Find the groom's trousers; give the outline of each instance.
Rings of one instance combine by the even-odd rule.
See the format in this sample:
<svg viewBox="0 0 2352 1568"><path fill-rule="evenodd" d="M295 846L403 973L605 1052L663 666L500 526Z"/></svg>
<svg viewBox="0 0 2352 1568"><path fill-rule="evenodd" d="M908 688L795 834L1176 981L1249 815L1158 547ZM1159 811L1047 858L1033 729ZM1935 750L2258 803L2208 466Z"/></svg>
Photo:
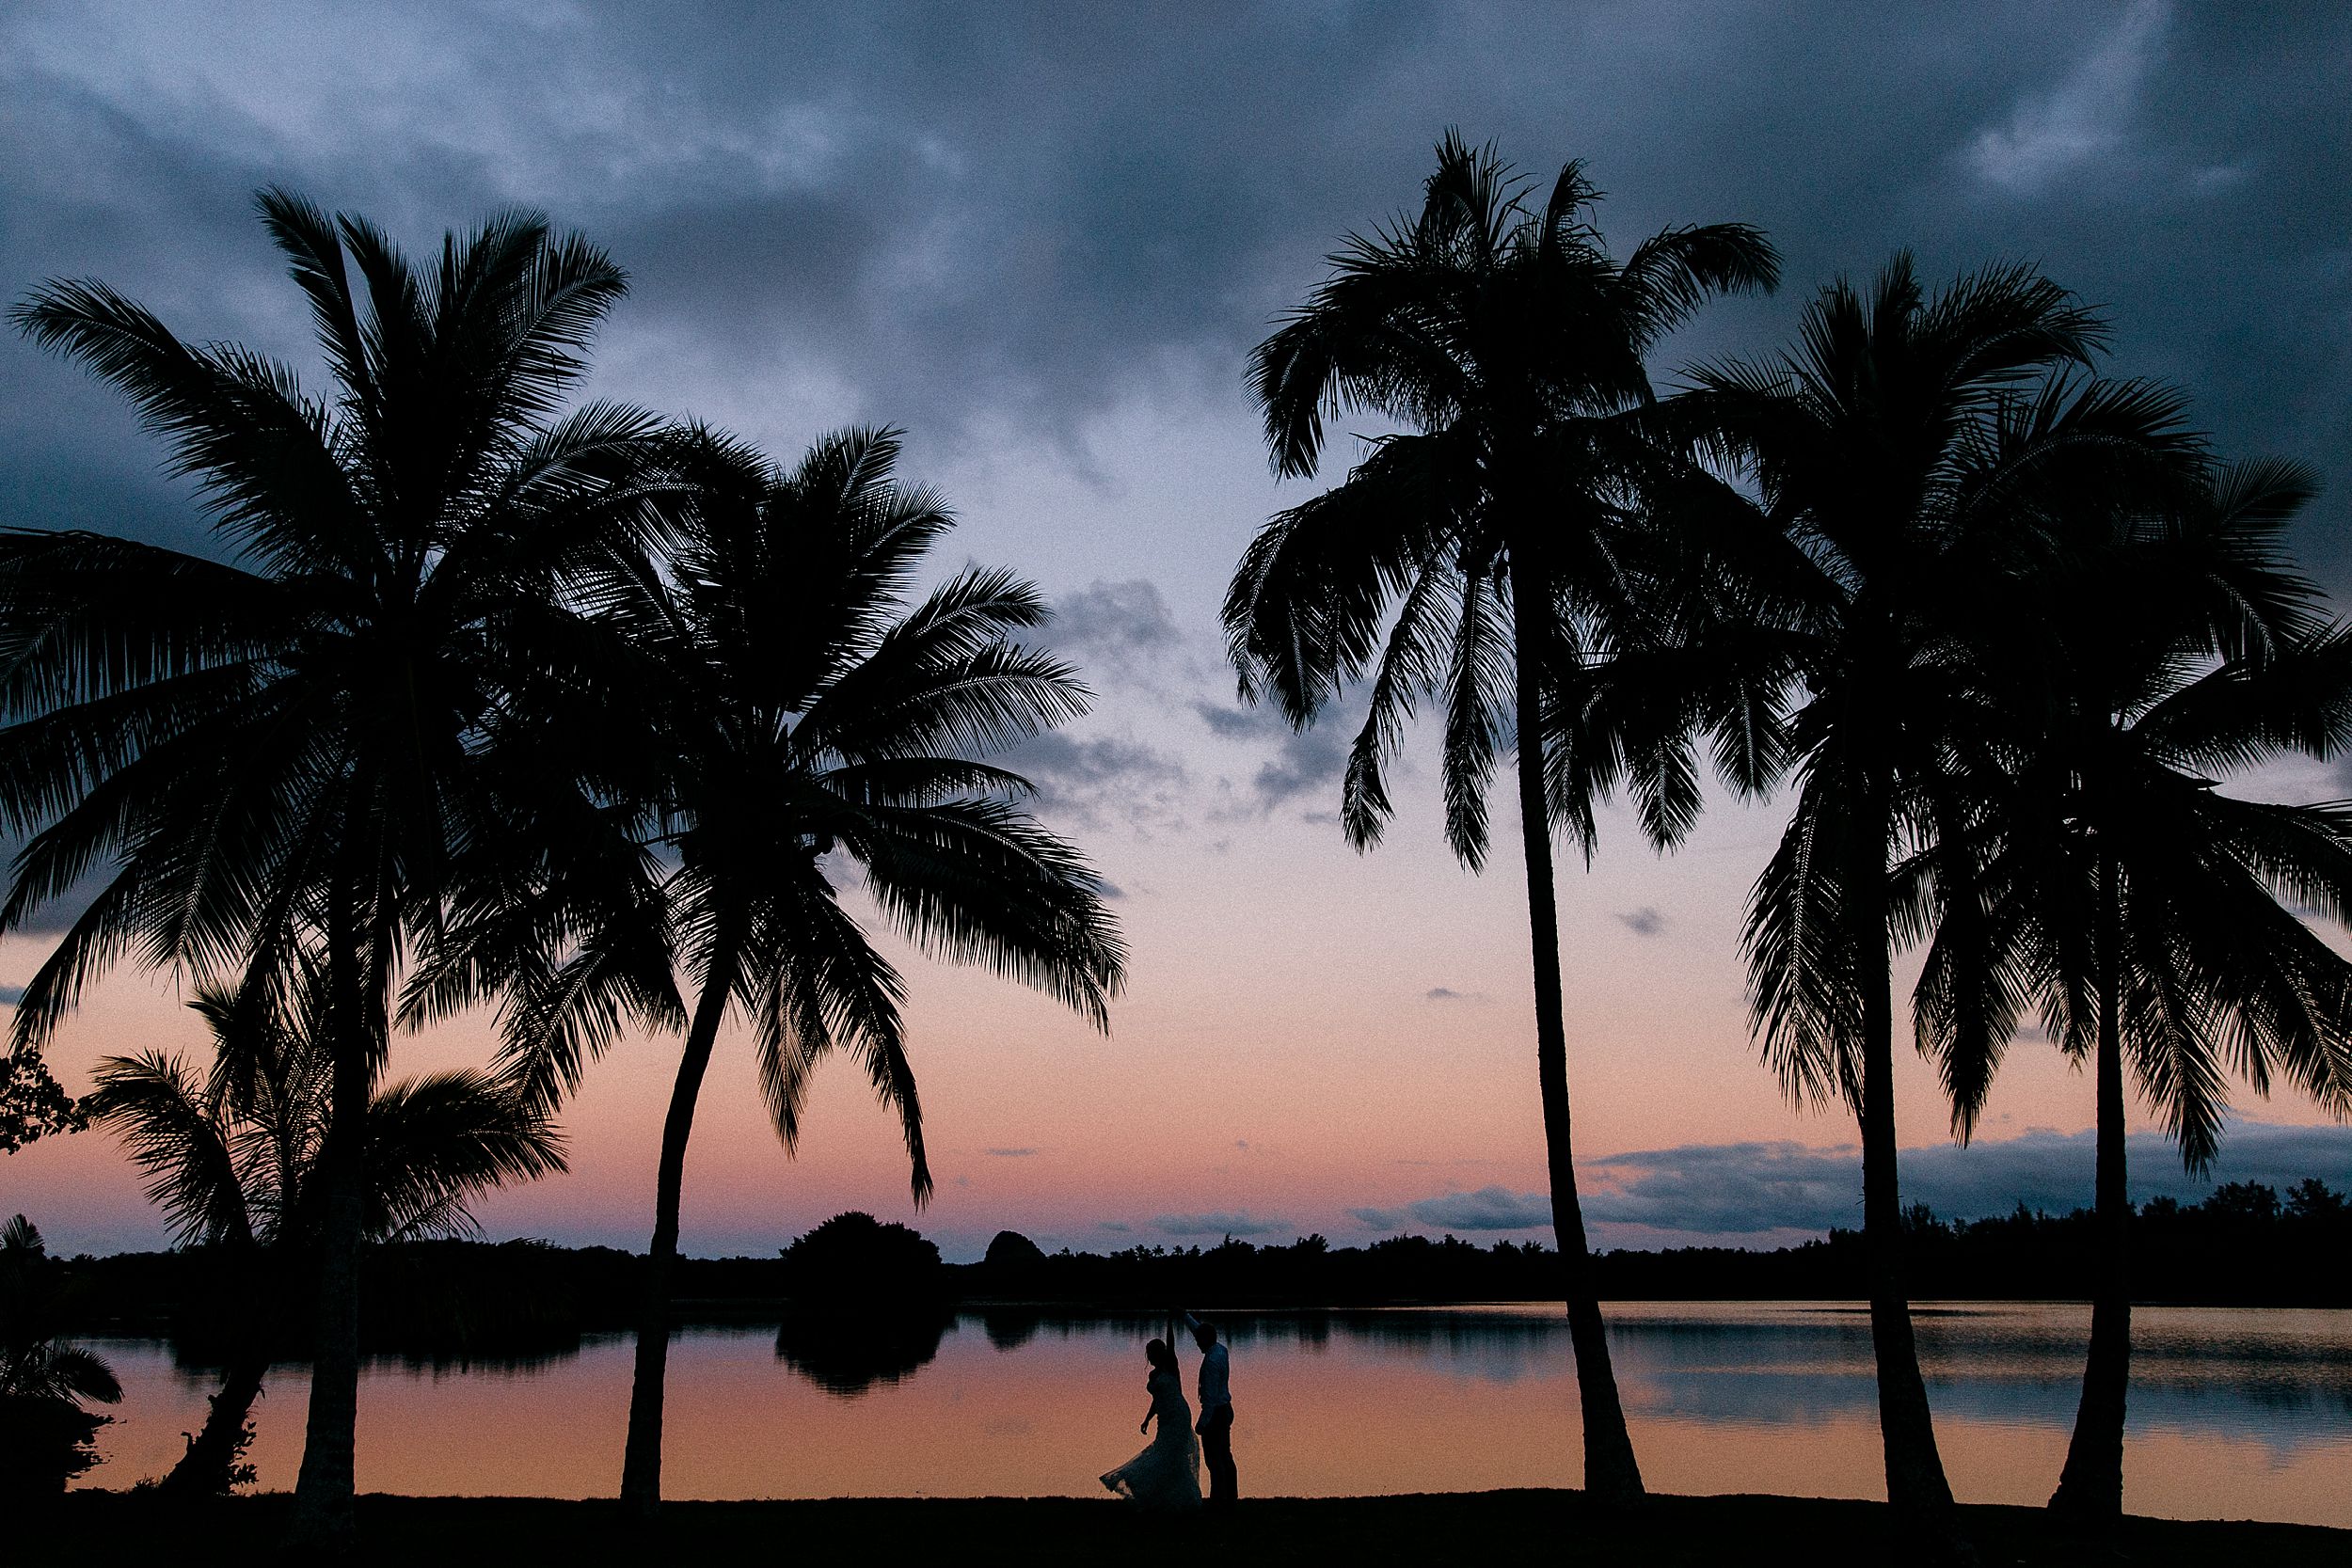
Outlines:
<svg viewBox="0 0 2352 1568"><path fill-rule="evenodd" d="M1237 1499L1237 1475L1232 1449L1232 1431L1235 1415L1231 1404L1221 1404L1207 1413L1199 1429L1203 1462L1210 1478L1209 1502L1216 1504L1231 1504Z"/></svg>

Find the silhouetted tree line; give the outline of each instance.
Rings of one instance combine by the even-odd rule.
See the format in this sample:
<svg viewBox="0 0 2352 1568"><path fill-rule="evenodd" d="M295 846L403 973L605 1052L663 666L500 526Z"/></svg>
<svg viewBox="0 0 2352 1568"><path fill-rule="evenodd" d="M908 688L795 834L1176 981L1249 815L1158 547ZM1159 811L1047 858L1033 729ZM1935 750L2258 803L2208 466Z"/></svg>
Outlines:
<svg viewBox="0 0 2352 1568"><path fill-rule="evenodd" d="M910 1228L848 1213L820 1226L774 1258L677 1259L675 1305L680 1322L779 1321L834 1336L841 1321L903 1320L932 1335L949 1306L1023 1303L1158 1310L1173 1300L1231 1308L1360 1306L1409 1302L1546 1299L1563 1288L1558 1252L1533 1243L1402 1236L1340 1248L1319 1234L1270 1245L1229 1236L1213 1245L1136 1245L1110 1253L1044 1252L1017 1232L1001 1232L979 1264L943 1264L933 1244ZM564 1248L539 1242L437 1241L380 1245L364 1255L362 1343L373 1354L492 1359L561 1354L587 1333L633 1327L646 1259L610 1247ZM2196 1205L2158 1196L2134 1210L2132 1242L2143 1301L2183 1304L2352 1307L2337 1260L2352 1252L2352 1196L2314 1177L2280 1192L2261 1183L2228 1183ZM170 1335L186 1359L209 1365L276 1290L249 1291L251 1263L202 1247L47 1262L72 1287L72 1328L143 1328ZM1950 1299L2082 1299L2097 1283L2092 1211L2050 1214L2021 1207L2006 1216L1949 1221L1915 1205L1904 1216L1924 1297ZM1867 1259L1861 1232L1836 1228L1824 1239L1772 1250L1706 1247L1601 1252L1597 1265L1605 1299L1854 1299L1865 1293ZM284 1359L304 1356L307 1320L297 1311L270 1326ZM813 1340L801 1332L790 1354L803 1354Z"/></svg>
<svg viewBox="0 0 2352 1568"><path fill-rule="evenodd" d="M1396 1236L1359 1248L1334 1248L1319 1234L1283 1245L1261 1245L1229 1236L1214 1246L1137 1246L1106 1255L1064 1252L1024 1259L1014 1247L992 1247L990 1259L966 1271L965 1299L997 1298L1149 1306L1173 1300L1244 1306L1337 1306L1405 1301L1545 1299L1565 1288L1564 1262L1552 1249L1505 1240L1484 1248L1454 1237ZM2352 1247L2352 1196L2309 1178L2284 1194L2259 1183L2227 1183L2198 1205L2160 1196L2136 1208L2131 1220L2136 1276L2141 1300L2185 1304L2352 1306L2337 1261ZM2082 1299L2098 1282L2092 1210L2042 1213L2021 1206L2007 1216L1947 1221L1915 1205L1903 1217L1922 1297L1956 1299ZM1834 1228L1827 1238L1768 1251L1716 1246L1597 1254L1599 1289L1604 1299L1854 1299L1867 1295L1867 1254L1861 1231Z"/></svg>

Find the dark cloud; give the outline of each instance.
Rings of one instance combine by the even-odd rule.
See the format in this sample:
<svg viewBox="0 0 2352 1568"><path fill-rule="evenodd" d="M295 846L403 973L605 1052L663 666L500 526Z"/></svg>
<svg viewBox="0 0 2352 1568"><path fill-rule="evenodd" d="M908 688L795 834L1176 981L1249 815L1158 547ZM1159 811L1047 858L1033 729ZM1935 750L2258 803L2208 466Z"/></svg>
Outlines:
<svg viewBox="0 0 2352 1568"><path fill-rule="evenodd" d="M1160 589L1147 578L1115 582L1096 580L1089 587L1055 601L1053 619L1044 631L1044 640L1081 664L1081 674L1112 676L1130 681L1151 673L1155 663L1165 662L1183 643L1180 628Z"/></svg>
<svg viewBox="0 0 2352 1568"><path fill-rule="evenodd" d="M1683 1147L1622 1154L1589 1163L1582 1200L1587 1219L1672 1230L1734 1235L1789 1230L1820 1231L1860 1225L1860 1163L1858 1149L1777 1141ZM1904 1201L1925 1203L1946 1217L1979 1218L2006 1212L2020 1205L2057 1212L2089 1205L2091 1192L2094 1134L2031 1132L2012 1139L1904 1149L1900 1168ZM2352 1127L2304 1128L2244 1122L2229 1131L2208 1178L2189 1177L2169 1142L2155 1133L2133 1133L2127 1144L2135 1202L2160 1195L2195 1202L2224 1181L2253 1180L2282 1188L2312 1175L2339 1186L2352 1180Z"/></svg>
<svg viewBox="0 0 2352 1568"><path fill-rule="evenodd" d="M1273 1234L1289 1227L1289 1221L1254 1218L1245 1212L1212 1212L1191 1214L1161 1214L1152 1222L1162 1233L1176 1237L1216 1236L1228 1235L1242 1237Z"/></svg>
<svg viewBox="0 0 2352 1568"><path fill-rule="evenodd" d="M1669 925L1666 917L1654 907L1645 906L1630 911L1615 911L1614 918L1628 929L1641 937L1653 937L1663 933Z"/></svg>
<svg viewBox="0 0 2352 1568"><path fill-rule="evenodd" d="M1336 785L1346 767L1351 728L1343 713L1329 713L1307 731L1295 730L1276 707L1265 704L1246 707L1196 700L1192 709L1216 738L1272 749L1274 754L1260 765L1236 804L1226 809L1225 816L1263 816L1296 800L1336 794Z"/></svg>
<svg viewBox="0 0 2352 1568"><path fill-rule="evenodd" d="M1041 1150L1032 1147L1022 1147L1018 1148L989 1148L984 1152L991 1156L1004 1158L1024 1158L1037 1155Z"/></svg>
<svg viewBox="0 0 2352 1568"><path fill-rule="evenodd" d="M1127 1222L1120 1221L1106 1220L1098 1223L1097 1228L1103 1231L1118 1234L1127 1234L1133 1232L1133 1226Z"/></svg>
<svg viewBox="0 0 2352 1568"><path fill-rule="evenodd" d="M1819 280L1914 245L1932 277L1998 257L2030 257L2113 315L2120 368L2185 383L2223 447L2311 458L2334 483L2302 539L2339 569L2352 442L2339 402L2352 361L2345 233L2352 232L2352 140L2342 135L2341 62L2352 54L2352 10L2150 4L2060 8L1993 0L1963 7L1851 11L1665 5L1603 15L1578 8L1223 6L1172 22L1158 12L881 5L818 13L584 6L514 19L430 8L130 10L92 27L69 7L0 12L0 285L12 297L44 275L103 273L198 338L235 336L300 354L304 323L245 206L253 186L276 179L382 217L416 245L503 202L540 204L615 250L636 283L605 344L614 390L796 440L848 419L892 419L934 440L1040 440L1067 455L1087 420L1143 388L1248 420L1239 372L1248 348L1314 283L1333 245L1412 201L1438 131L1456 123L1539 174L1581 156L1610 195L1600 219L1621 251L1661 224L1738 217L1765 225L1786 253L1788 292L1715 310L1667 354L1759 350L1784 341L1796 301ZM13 341L0 352L0 502L11 521L73 519L189 537L185 502L111 397Z"/></svg>
<svg viewBox="0 0 2352 1568"><path fill-rule="evenodd" d="M19 985L0 985L0 1006L13 1006L22 1002L25 991L25 987Z"/></svg>
<svg viewBox="0 0 2352 1568"><path fill-rule="evenodd" d="M1454 1003L1483 1005L1491 1000L1487 993L1481 991L1467 991L1445 986L1436 986L1424 991L1424 1000L1437 1003L1451 1004Z"/></svg>
<svg viewBox="0 0 2352 1568"><path fill-rule="evenodd" d="M1003 764L1028 778L1038 787L1036 805L1047 817L1067 816L1095 827L1120 822L1135 828L1181 827L1184 819L1190 774L1180 757L1139 739L1120 736L1073 736L1057 731L1038 736L1005 755Z"/></svg>
<svg viewBox="0 0 2352 1568"><path fill-rule="evenodd" d="M100 29L63 8L14 8L0 24L0 146L12 175L0 200L0 263L12 293L47 273L99 271L181 313L196 335L294 335L298 313L255 285L272 267L242 206L252 185L277 178L375 213L420 239L507 200L546 205L615 249L638 285L612 348L673 399L707 413L771 409L778 379L832 413L974 432L1005 426L1064 433L1144 381L1241 405L1240 360L1341 237L1411 201L1437 131L1456 122L1538 172L1581 155L1611 194L1602 220L1621 248L1662 223L1738 216L1765 224L1786 250L1793 291L1913 244L1937 275L1994 256L2029 256L2114 312L2124 366L2188 383L2225 444L2297 452L2346 478L2348 437L2336 399L2352 349L2343 300L2352 154L2342 133L2341 63L2352 50L2352 15L2342 8L1993 4L1867 12L1667 5L1614 14L1461 6L1220 7L1173 24L1156 12L879 6L821 13L582 6L513 24L432 8L125 13ZM2 363L15 500L95 506L107 486L167 511L123 420L78 420L100 402L15 352ZM1784 337L1790 300L1726 310L1691 346L1756 346Z"/></svg>
<svg viewBox="0 0 2352 1568"><path fill-rule="evenodd" d="M1469 1193L1454 1193L1421 1200L1399 1209L1354 1208L1347 1212L1368 1227L1394 1231L1416 1226L1455 1232L1498 1232L1547 1227L1552 1223L1549 1196L1531 1193L1515 1193L1496 1184Z"/></svg>

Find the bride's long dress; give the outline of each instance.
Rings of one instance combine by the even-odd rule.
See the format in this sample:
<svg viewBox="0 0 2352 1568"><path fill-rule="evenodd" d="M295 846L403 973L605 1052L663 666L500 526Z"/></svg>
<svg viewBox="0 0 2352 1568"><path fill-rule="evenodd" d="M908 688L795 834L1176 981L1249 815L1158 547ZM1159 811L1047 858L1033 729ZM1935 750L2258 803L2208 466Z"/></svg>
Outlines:
<svg viewBox="0 0 2352 1568"><path fill-rule="evenodd" d="M1108 1490L1144 1506L1175 1508L1200 1504L1200 1450L1191 1410L1177 1375L1155 1370L1147 1380L1155 1422L1152 1442L1132 1460L1100 1478Z"/></svg>

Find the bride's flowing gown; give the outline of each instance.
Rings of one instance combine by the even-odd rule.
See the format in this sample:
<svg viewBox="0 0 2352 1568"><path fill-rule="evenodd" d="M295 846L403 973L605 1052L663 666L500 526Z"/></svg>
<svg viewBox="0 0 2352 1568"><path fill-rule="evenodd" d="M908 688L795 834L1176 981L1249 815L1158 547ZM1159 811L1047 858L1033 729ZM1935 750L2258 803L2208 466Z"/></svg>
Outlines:
<svg viewBox="0 0 2352 1568"><path fill-rule="evenodd" d="M1152 1442L1132 1460L1101 1477L1104 1485L1120 1496L1146 1506L1175 1507L1197 1505L1200 1502L1199 1442L1193 1429L1193 1415L1178 1375L1155 1370L1147 1380L1154 1418Z"/></svg>

